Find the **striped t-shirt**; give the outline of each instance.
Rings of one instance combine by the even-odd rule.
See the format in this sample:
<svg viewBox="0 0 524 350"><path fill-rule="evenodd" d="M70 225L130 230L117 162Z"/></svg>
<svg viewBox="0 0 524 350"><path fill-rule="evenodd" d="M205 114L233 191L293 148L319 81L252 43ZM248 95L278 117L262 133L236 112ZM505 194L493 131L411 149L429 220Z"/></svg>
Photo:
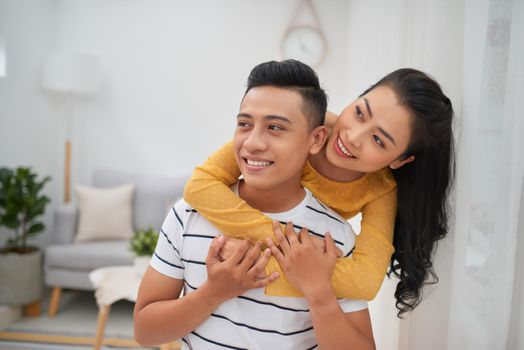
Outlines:
<svg viewBox="0 0 524 350"><path fill-rule="evenodd" d="M183 338L183 349L205 350L214 349L314 349L317 345L306 299L293 297L278 297L264 295L264 288L251 290L238 297L229 300L221 304L206 321ZM184 295L192 292L206 281L207 273L205 262L211 240L221 233L216 229L184 200L179 200L169 212L163 224L156 250L151 260L151 266L161 273L172 278L184 280ZM349 256L354 246L355 235L350 225L341 217L318 201L308 190L303 201L294 208L286 212L265 214L273 219L283 222L292 221L297 229L307 227L311 235L324 236L325 232L330 232L338 248L342 249L344 256ZM367 301L339 299L339 304L344 312L358 311L367 308Z"/></svg>

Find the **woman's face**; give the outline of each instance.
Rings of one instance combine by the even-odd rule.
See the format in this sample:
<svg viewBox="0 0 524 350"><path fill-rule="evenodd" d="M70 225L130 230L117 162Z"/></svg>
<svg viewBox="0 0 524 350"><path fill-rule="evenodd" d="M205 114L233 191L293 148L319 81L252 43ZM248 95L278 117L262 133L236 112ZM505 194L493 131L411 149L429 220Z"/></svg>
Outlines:
<svg viewBox="0 0 524 350"><path fill-rule="evenodd" d="M400 156L406 151L409 144L411 133L411 116L407 109L400 105L393 90L387 86L378 86L345 108L335 123L326 148L326 156L332 164L341 168L366 173L375 171L388 166L397 168L414 159L403 160Z"/></svg>

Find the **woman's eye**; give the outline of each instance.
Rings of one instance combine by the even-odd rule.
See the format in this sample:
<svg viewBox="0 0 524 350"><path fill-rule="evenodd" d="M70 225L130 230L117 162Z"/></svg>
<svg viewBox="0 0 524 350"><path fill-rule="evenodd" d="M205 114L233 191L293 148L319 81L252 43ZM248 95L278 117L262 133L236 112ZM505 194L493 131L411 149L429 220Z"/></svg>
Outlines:
<svg viewBox="0 0 524 350"><path fill-rule="evenodd" d="M364 116L360 108L357 105L356 110L356 115L359 120L363 120L364 118Z"/></svg>
<svg viewBox="0 0 524 350"><path fill-rule="evenodd" d="M382 141L378 136L374 135L373 136L373 137L376 143L383 148L385 147L384 143Z"/></svg>

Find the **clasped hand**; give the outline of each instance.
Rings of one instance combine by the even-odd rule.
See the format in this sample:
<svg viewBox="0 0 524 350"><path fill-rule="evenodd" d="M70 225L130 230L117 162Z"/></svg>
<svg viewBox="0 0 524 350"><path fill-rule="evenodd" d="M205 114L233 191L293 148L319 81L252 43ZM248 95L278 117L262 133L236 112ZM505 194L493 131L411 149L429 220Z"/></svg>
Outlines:
<svg viewBox="0 0 524 350"><path fill-rule="evenodd" d="M211 245L206 262L208 273L208 283L213 284L213 289L225 300L239 295L251 289L264 287L278 278L278 273L274 272L268 277L264 270L272 253L281 266L289 281L305 295L321 280L325 280L329 285L336 258L341 256L342 251L336 247L331 236L327 233L325 239L310 236L305 228L297 236L291 223L286 224L286 234L282 232L279 222L274 222L275 241L268 239L267 244L269 248L260 255L262 243L258 242L253 245L246 239L242 240L220 236L214 239Z"/></svg>
<svg viewBox="0 0 524 350"><path fill-rule="evenodd" d="M217 296L224 301L240 295L251 289L264 287L278 277L278 273L275 272L268 276L265 275L264 269L271 255L270 249L265 249L261 255L261 241L253 245L246 239L240 242L234 251L227 257L221 257L220 252L224 245L226 240L224 236L217 236L212 242L206 260L206 264L208 276L207 282Z"/></svg>

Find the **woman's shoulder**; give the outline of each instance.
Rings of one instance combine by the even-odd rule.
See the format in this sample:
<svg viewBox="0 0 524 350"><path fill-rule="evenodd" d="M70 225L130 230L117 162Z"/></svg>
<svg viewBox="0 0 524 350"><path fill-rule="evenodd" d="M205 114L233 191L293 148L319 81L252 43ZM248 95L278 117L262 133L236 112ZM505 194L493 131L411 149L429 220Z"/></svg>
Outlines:
<svg viewBox="0 0 524 350"><path fill-rule="evenodd" d="M373 172L366 174L366 180L367 178L366 185L368 186L372 186L376 188L383 188L387 193L397 187L397 184L394 175L388 167L386 167Z"/></svg>

